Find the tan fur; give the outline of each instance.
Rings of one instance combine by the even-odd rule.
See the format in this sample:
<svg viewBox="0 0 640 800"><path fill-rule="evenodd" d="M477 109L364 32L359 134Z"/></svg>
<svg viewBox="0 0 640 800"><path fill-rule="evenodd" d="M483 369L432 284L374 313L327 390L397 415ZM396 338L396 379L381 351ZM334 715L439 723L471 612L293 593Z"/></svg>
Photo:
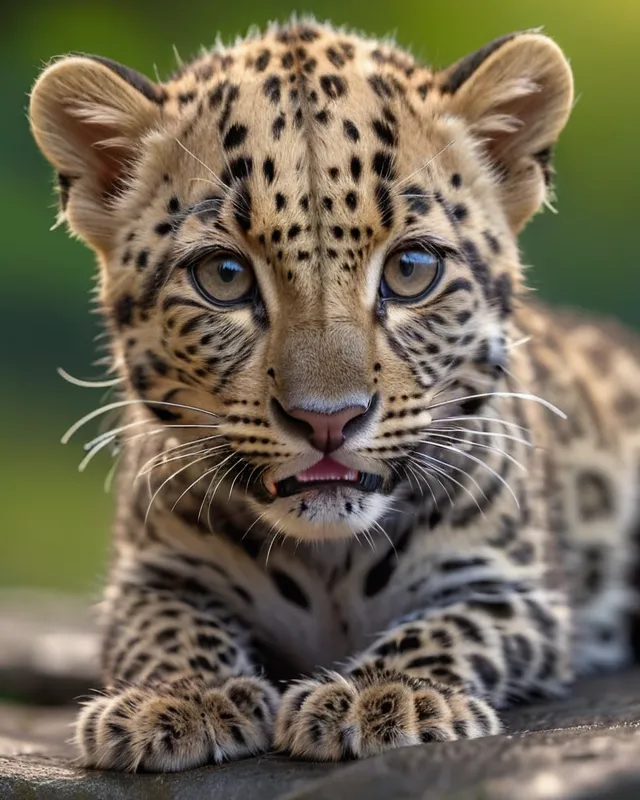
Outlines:
<svg viewBox="0 0 640 800"><path fill-rule="evenodd" d="M277 748L314 760L362 757L405 744L473 737L499 732L498 710L513 701L563 692L575 673L624 664L632 657L628 616L638 604L630 577L633 527L638 525L639 364L632 338L540 307L527 295L515 236L552 194L551 151L574 101L570 68L556 44L535 31L504 37L442 71L433 71L392 45L313 23L293 22L201 56L162 86L116 64L88 57L60 59L43 72L32 93L33 135L61 177L61 210L71 229L95 249L100 267L100 303L111 334L113 368L123 380L123 421L112 437L124 445L115 524L115 553L102 608L104 694L83 708L75 735L85 764L112 769L175 770ZM365 408L332 459L374 482L283 492L286 481L318 463L322 455L290 410L330 415L346 408ZM195 275L224 250L255 280L256 290L237 306L218 306L198 291ZM385 272L394 256L407 251L430 254L440 282L411 303L385 295ZM269 681L295 679L280 698Z"/></svg>

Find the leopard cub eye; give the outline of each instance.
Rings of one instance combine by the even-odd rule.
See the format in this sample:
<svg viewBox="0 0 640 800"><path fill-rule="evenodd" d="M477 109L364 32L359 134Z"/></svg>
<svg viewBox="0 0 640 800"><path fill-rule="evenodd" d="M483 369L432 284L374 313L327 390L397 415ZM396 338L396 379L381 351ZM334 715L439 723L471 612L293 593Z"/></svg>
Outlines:
<svg viewBox="0 0 640 800"><path fill-rule="evenodd" d="M251 267L236 255L228 253L217 253L203 259L192 265L190 271L191 279L195 287L205 300L216 305L232 305L244 302L251 298L255 285L255 276Z"/></svg>
<svg viewBox="0 0 640 800"><path fill-rule="evenodd" d="M427 296L437 285L442 275L444 268L444 262L442 257L426 250L409 249L392 253L385 263L380 288L380 294L382 298L404 302L420 300Z"/></svg>

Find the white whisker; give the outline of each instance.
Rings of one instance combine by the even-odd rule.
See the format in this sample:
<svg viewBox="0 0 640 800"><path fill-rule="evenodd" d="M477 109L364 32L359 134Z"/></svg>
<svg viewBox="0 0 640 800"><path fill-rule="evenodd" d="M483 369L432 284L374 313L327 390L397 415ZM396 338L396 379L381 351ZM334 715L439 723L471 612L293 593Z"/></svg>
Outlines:
<svg viewBox="0 0 640 800"><path fill-rule="evenodd" d="M480 466L482 466L506 488L512 496L517 508L520 508L520 504L517 497L508 483L499 473L480 459L455 447L443 444L438 444L438 447L464 456ZM472 479L471 475L467 476Z"/></svg>
<svg viewBox="0 0 640 800"><path fill-rule="evenodd" d="M135 405L152 405L179 408L193 411L217 418L221 416L198 407L164 401L140 400L134 400L124 400L112 402L93 411L87 414L71 426L62 437L61 442L65 445L75 433L78 430L91 420L113 410Z"/></svg>
<svg viewBox="0 0 640 800"><path fill-rule="evenodd" d="M461 473L471 481L477 488L486 501L487 499L486 494L476 479L463 469L433 456L421 453L414 454L430 463L433 470L458 486L470 496L484 517L484 513L479 504L477 499L469 489L469 488L453 477L444 467L454 470ZM434 466L434 464L438 464L443 466Z"/></svg>
<svg viewBox="0 0 640 800"><path fill-rule="evenodd" d="M513 392L490 392L488 393L482 393L455 398L428 406L427 410L455 403L460 403L469 400L487 397L495 397L512 398L532 401L540 404L561 418L567 419L567 415L549 401L532 394Z"/></svg>
<svg viewBox="0 0 640 800"><path fill-rule="evenodd" d="M409 182L418 174L428 168L428 166L447 150L455 144L455 140L450 140L444 147L433 156L428 159L424 164L406 177L393 183L393 188L397 189Z"/></svg>
<svg viewBox="0 0 640 800"><path fill-rule="evenodd" d="M57 372L64 380L73 385L85 388L103 388L112 387L122 382L125 378L119 377L107 380L86 380L77 378L73 376L61 367L57 368Z"/></svg>
<svg viewBox="0 0 640 800"><path fill-rule="evenodd" d="M168 484L171 480L191 467L195 464L206 459L208 456L205 455L198 458L182 467L173 473L163 481L153 494L152 496L145 515L145 525L146 523L153 503L164 486Z"/></svg>
<svg viewBox="0 0 640 800"><path fill-rule="evenodd" d="M488 450L504 457L525 473L527 473L528 469L512 455L501 449L490 445L473 442L468 439L461 438L435 432L429 433L426 434L450 442L455 442L468 444L472 447ZM424 444L432 444L437 447L443 446L438 442L431 439L420 441ZM468 456L469 454L460 449L455 448L461 455Z"/></svg>

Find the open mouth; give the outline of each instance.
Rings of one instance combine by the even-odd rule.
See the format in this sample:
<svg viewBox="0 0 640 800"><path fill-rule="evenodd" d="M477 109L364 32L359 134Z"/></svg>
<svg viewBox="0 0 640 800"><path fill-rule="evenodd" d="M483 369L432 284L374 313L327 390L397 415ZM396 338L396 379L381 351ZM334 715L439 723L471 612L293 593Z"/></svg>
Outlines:
<svg viewBox="0 0 640 800"><path fill-rule="evenodd" d="M382 477L376 474L353 470L326 456L318 462L318 463L304 471L266 487L269 492L283 498L291 496L301 492L322 487L342 486L354 488L367 492L376 492L382 484Z"/></svg>

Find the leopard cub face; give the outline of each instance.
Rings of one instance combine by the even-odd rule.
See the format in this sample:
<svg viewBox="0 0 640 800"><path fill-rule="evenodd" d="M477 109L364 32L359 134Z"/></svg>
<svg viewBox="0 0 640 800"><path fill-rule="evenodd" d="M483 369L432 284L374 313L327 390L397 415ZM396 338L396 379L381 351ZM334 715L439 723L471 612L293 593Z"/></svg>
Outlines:
<svg viewBox="0 0 640 800"><path fill-rule="evenodd" d="M215 419L217 444L200 468L228 487L220 493L245 492L259 513L284 534L311 539L350 536L376 525L416 466L413 455L425 449L425 433L434 420L467 412L469 406L448 400L488 393L507 364L512 306L522 282L515 237L549 193L551 150L573 103L571 72L561 52L551 40L534 32L505 36L440 72L425 68L399 49L312 23L292 23L200 57L162 85L100 57L64 57L47 68L31 93L31 120L36 141L59 174L61 210L71 229L95 249L100 263L101 301L111 329L113 357L126 380L127 392L181 438L208 435L194 426Z"/></svg>

